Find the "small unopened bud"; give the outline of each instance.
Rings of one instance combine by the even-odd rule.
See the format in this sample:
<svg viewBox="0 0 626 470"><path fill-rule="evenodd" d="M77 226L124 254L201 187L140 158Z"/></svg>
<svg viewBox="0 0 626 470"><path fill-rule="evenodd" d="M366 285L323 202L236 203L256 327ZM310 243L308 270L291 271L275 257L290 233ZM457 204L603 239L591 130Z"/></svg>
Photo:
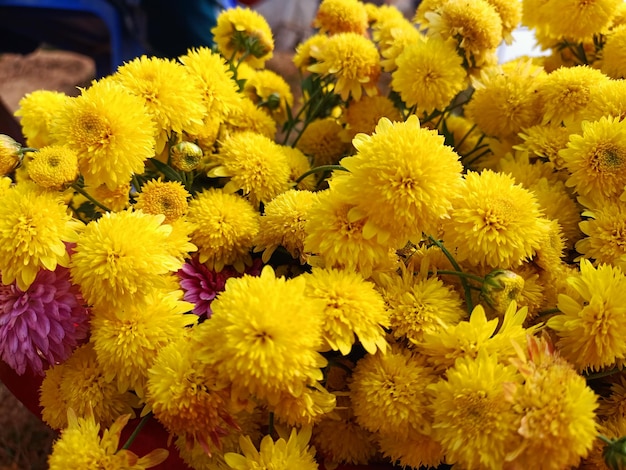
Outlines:
<svg viewBox="0 0 626 470"><path fill-rule="evenodd" d="M626 437L622 437L607 444L603 451L603 456L607 467L612 470L622 470L626 469Z"/></svg>
<svg viewBox="0 0 626 470"><path fill-rule="evenodd" d="M268 97L264 105L271 110L274 110L280 107L280 96L277 92L272 92Z"/></svg>
<svg viewBox="0 0 626 470"><path fill-rule="evenodd" d="M171 164L175 169L187 172L193 170L198 167L203 157L203 150L195 143L187 141L182 141L170 148Z"/></svg>
<svg viewBox="0 0 626 470"><path fill-rule="evenodd" d="M523 278L514 272L507 270L498 269L491 272L485 276L485 280L481 289L481 298L485 300L497 313L504 313L512 301L518 299L524 287L525 282Z"/></svg>
<svg viewBox="0 0 626 470"><path fill-rule="evenodd" d="M0 176L8 175L16 168L20 165L23 155L21 151L21 145L11 137L5 134L0 134Z"/></svg>

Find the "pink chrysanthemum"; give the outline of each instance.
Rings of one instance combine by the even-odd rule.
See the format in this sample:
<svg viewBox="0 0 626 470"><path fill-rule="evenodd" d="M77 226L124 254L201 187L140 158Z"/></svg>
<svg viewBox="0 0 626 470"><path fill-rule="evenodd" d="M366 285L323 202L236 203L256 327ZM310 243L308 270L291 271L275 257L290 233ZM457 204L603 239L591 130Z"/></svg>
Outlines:
<svg viewBox="0 0 626 470"><path fill-rule="evenodd" d="M40 270L34 281L26 291L22 291L15 283L0 286L0 352L2 359L20 375L24 373L28 366L34 373L42 374L47 365L65 361L79 341L86 337L87 331L88 311L85 307L78 288L70 282L68 268L58 267L55 271Z"/></svg>
<svg viewBox="0 0 626 470"><path fill-rule="evenodd" d="M260 275L262 264L261 259L254 259L252 267L246 267L244 273L238 273L232 266L226 266L219 272L210 269L204 264L199 262L198 257L193 257L186 261L182 268L178 271L179 283L184 292L184 300L194 304L193 313L210 318L212 314L211 304L216 297L218 293L224 291L227 279L231 277L240 277L244 274L256 276Z"/></svg>

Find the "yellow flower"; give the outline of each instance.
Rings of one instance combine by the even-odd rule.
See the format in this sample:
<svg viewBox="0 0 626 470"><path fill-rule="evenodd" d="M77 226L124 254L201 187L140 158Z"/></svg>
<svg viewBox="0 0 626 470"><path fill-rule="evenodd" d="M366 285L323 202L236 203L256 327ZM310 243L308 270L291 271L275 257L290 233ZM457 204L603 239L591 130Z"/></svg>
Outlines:
<svg viewBox="0 0 626 470"><path fill-rule="evenodd" d="M466 108L467 117L478 125L480 129L488 135L503 139L518 140L517 135L524 128L538 124L541 120L541 105L537 97L537 90L544 74L529 61L520 64L511 71L506 71L500 67L493 67L482 71L480 80L475 81L474 85L476 90Z"/></svg>
<svg viewBox="0 0 626 470"><path fill-rule="evenodd" d="M514 272L507 270L497 269L487 274L481 288L481 297L489 306L495 310L497 314L504 314L508 308L512 301L518 300L524 288L525 282L524 278Z"/></svg>
<svg viewBox="0 0 626 470"><path fill-rule="evenodd" d="M358 0L323 0L319 6L317 13L313 22L313 26L319 29L320 33L326 33L329 35L348 32L356 33L361 35L365 35L368 25L368 16L364 4Z"/></svg>
<svg viewBox="0 0 626 470"><path fill-rule="evenodd" d="M180 134L185 130L192 130L202 123L206 109L202 101L204 95L201 81L183 65L173 60L155 57L148 57L144 55L123 64L111 78L123 85L126 89L143 100L148 114L156 124L156 144L155 153L159 155L165 146L169 137L173 132Z"/></svg>
<svg viewBox="0 0 626 470"><path fill-rule="evenodd" d="M374 23L372 31L372 37L374 41L379 46L381 57L381 66L385 72L392 72L396 70L397 64L396 60L406 47L423 40L423 36L417 28L403 16Z"/></svg>
<svg viewBox="0 0 626 470"><path fill-rule="evenodd" d="M338 138L338 136L343 130L341 125L334 117L318 118L311 122L303 131L295 147L305 154L310 156L313 161L314 166L319 166L336 164L342 157L348 153L350 146L348 142Z"/></svg>
<svg viewBox="0 0 626 470"><path fill-rule="evenodd" d="M343 270L327 269L318 269L314 268L311 273L303 275L307 282L306 296L324 301L322 335L325 343L330 349L340 351L344 356L349 354L355 341L355 335L361 344L368 353L373 354L378 350L386 351L387 345L383 328L389 328L389 316L386 311L382 296L376 291L373 283L364 280L360 274Z"/></svg>
<svg viewBox="0 0 626 470"><path fill-rule="evenodd" d="M450 148L443 145L445 139L434 131L421 128L417 116L413 115L405 122L393 123L384 117L380 120L373 135L360 134L352 141L358 154L341 160L341 164L351 172L345 177L338 178L335 188L345 201L356 206L348 214L350 222L365 221L362 235L367 239L376 236L381 243L388 243L395 248L404 246L407 240L420 241L423 232L435 232L440 219L446 216L452 205L451 201L462 186L461 167L458 155Z"/></svg>
<svg viewBox="0 0 626 470"><path fill-rule="evenodd" d="M323 50L329 38L326 34L317 33L311 36L296 46L295 55L294 53L293 61L298 69L303 72L307 70L308 66L316 62L316 61L311 54L312 51Z"/></svg>
<svg viewBox="0 0 626 470"><path fill-rule="evenodd" d="M252 470L264 468L311 470L317 470L318 466L314 459L316 449L308 445L311 435L311 427L306 427L299 431L292 429L288 439L281 437L275 441L268 434L263 438L260 445L260 450L256 449L248 436L240 436L240 445L243 455L236 453L227 453L224 457L226 462L231 469L240 470Z"/></svg>
<svg viewBox="0 0 626 470"><path fill-rule="evenodd" d="M57 190L65 189L79 178L78 160L78 156L72 149L65 145L53 145L41 148L38 152L34 152L30 154L27 169L30 178L40 186L50 189Z"/></svg>
<svg viewBox="0 0 626 470"><path fill-rule="evenodd" d="M42 418L47 424L56 429L67 427L67 411L70 407L80 416L85 416L92 412L96 422L104 426L111 425L118 416L125 414L134 415L133 407L138 405L137 397L132 393L125 390L120 392L116 383L105 379L105 371L98 362L96 353L90 343L77 348L69 359L62 364L58 364L47 370L40 391L40 405L42 409Z"/></svg>
<svg viewBox="0 0 626 470"><path fill-rule="evenodd" d="M260 134L248 131L233 134L223 141L217 155L213 156L217 166L209 171L209 177L230 177L224 188L224 192L233 193L241 190L254 206L258 207L261 203L267 203L280 194L289 189L290 168L281 146L270 139Z"/></svg>
<svg viewBox="0 0 626 470"><path fill-rule="evenodd" d="M227 138L233 133L246 131L254 132L273 140L277 132L276 122L269 113L262 108L257 107L255 103L247 97L240 95L238 105L229 111L224 118L225 120L220 130L223 138Z"/></svg>
<svg viewBox="0 0 626 470"><path fill-rule="evenodd" d="M479 67L485 64L494 53L503 38L502 19L494 7L486 0L474 0L470 2L458 0L447 0L443 2L433 2L429 5L434 11L424 10L423 16L425 20L419 27L426 30L428 35L433 36L439 35L444 39L453 38L462 52L468 64L472 67Z"/></svg>
<svg viewBox="0 0 626 470"><path fill-rule="evenodd" d="M75 242L83 225L70 216L58 193L43 191L32 183L25 182L17 185L5 192L0 205L0 271L2 275L2 283L6 285L15 281L21 291L26 291L32 283L40 269L55 270L58 265L68 267L70 260L65 244L67 242Z"/></svg>
<svg viewBox="0 0 626 470"><path fill-rule="evenodd" d="M51 125L51 136L57 143L66 144L78 153L80 171L87 185L105 184L112 189L128 181L133 173L142 173L144 169L144 161L148 158L154 156L155 136L154 123L146 110L143 100L133 95L120 85L110 80L103 80L82 91L81 95L68 101L62 112L56 114Z"/></svg>
<svg viewBox="0 0 626 470"><path fill-rule="evenodd" d="M378 95L371 97L363 97L359 102L351 102L345 111L343 118L347 126L340 133L342 140L351 141L358 133L373 134L379 121L383 116L393 122L402 121L403 119L399 110L388 97Z"/></svg>
<svg viewBox="0 0 626 470"><path fill-rule="evenodd" d="M575 293L559 295L557 307L563 313L550 318L546 324L558 334L557 347L565 358L573 364L579 371L596 370L614 365L616 361L626 358L626 345L620 333L626 326L626 277L620 269L607 265L600 265L596 270L588 260L582 259L580 263L580 276L569 276L567 281L575 289Z"/></svg>
<svg viewBox="0 0 626 470"><path fill-rule="evenodd" d="M377 433L391 434L400 440L414 433L429 434L432 421L431 412L429 408L430 398L426 392L428 386L436 380L433 370L425 364L423 358L406 349L397 346L385 353L379 351L373 355L367 355L357 363L352 375L350 386L350 397L357 423L367 430Z"/></svg>
<svg viewBox="0 0 626 470"><path fill-rule="evenodd" d="M512 36L513 31L518 27L522 17L522 2L518 1L500 0L487 0L496 10L502 21L503 33L503 37L507 44L512 44L514 40Z"/></svg>
<svg viewBox="0 0 626 470"><path fill-rule="evenodd" d="M468 172L465 177L465 185L455 202L449 218L443 221L444 233L443 239L449 249L455 249L458 261L467 261L472 264L506 269L518 265L532 256L539 247L547 230L539 205L533 193L516 184L511 176L486 170L481 173Z"/></svg>
<svg viewBox="0 0 626 470"><path fill-rule="evenodd" d="M210 188L196 195L190 203L187 219L196 227L192 235L192 242L197 245L201 263L207 263L210 268L220 272L225 265L235 265L239 271L243 271L244 263L250 259L249 252L259 231L259 215L248 201L236 195L225 193L221 190Z"/></svg>
<svg viewBox="0 0 626 470"><path fill-rule="evenodd" d="M141 210L146 213L155 215L162 214L165 216L163 223L170 224L174 221L185 215L188 209L188 198L191 196L180 182L172 181L165 182L158 180L150 180L142 186L135 205L135 209Z"/></svg>
<svg viewBox="0 0 626 470"><path fill-rule="evenodd" d="M608 205L597 209L584 211L582 215L588 218L580 223L580 229L586 236L576 242L575 248L585 258L593 260L595 265L602 263L619 267L626 272L626 209L619 205Z"/></svg>
<svg viewBox="0 0 626 470"><path fill-rule="evenodd" d="M583 122L582 127L582 134L571 134L568 146L559 153L571 175L566 182L567 187L574 187L577 193L584 196L588 195L599 201L619 197L626 186L626 122L613 117L603 117L599 121L591 122Z"/></svg>
<svg viewBox="0 0 626 470"><path fill-rule="evenodd" d="M376 434L376 441L383 455L398 465L416 468L427 467L432 467L437 468L444 461L445 457L441 444L435 440L432 436L415 432L403 439L398 439L398 436L394 434Z"/></svg>
<svg viewBox="0 0 626 470"><path fill-rule="evenodd" d="M22 161L22 156L20 153L21 145L11 137L5 134L0 134L0 175L3 176L8 175L20 165Z"/></svg>
<svg viewBox="0 0 626 470"><path fill-rule="evenodd" d="M322 324L322 302L305 297L306 280L300 276L292 279L277 278L271 266L265 266L259 278L247 275L228 280L225 290L211 304L213 314L210 321L198 325L197 337L197 353L208 366L215 369L220 376L232 383L235 395L247 398L251 395L267 401L272 405L276 404L283 393L287 392L298 398L308 384L322 379L321 367L326 366L326 361L317 351L321 344Z"/></svg>
<svg viewBox="0 0 626 470"><path fill-rule="evenodd" d="M195 440L210 455L210 447L220 450L221 444L221 437L227 435L230 428L238 428L231 413L230 390L218 381L214 372L198 361L194 344L189 335L181 336L158 351L153 364L147 372L148 377L146 402L156 417L170 433L180 435L185 434L187 439L187 448L191 447Z"/></svg>
<svg viewBox="0 0 626 470"><path fill-rule="evenodd" d="M550 38L559 39L564 38L576 43L593 39L594 34L603 33L610 25L616 10L623 0L597 0L591 1L569 0L551 0L543 3L541 10L542 19L546 19L545 30Z"/></svg>
<svg viewBox="0 0 626 470"><path fill-rule="evenodd" d="M289 85L282 76L270 70L261 70L253 72L252 76L246 79L243 91L253 102L267 110L271 116L275 119L278 124L283 124L287 119L287 108L292 108L294 99Z"/></svg>
<svg viewBox="0 0 626 470"><path fill-rule="evenodd" d="M432 395L433 429L433 437L441 443L446 456L446 462L454 463L466 468L479 468L495 470L504 468L506 455L510 451L521 417L505 399L505 388L508 384L521 382L521 377L512 366L502 364L496 355L491 355L481 349L475 358L459 358L452 367L446 371L446 378L428 387Z"/></svg>
<svg viewBox="0 0 626 470"><path fill-rule="evenodd" d="M587 106L586 119L590 121L596 121L605 116L611 116L623 119L626 117L626 80L607 80L599 83L594 89L593 94L595 99L592 99Z"/></svg>
<svg viewBox="0 0 626 470"><path fill-rule="evenodd" d="M142 470L159 465L168 457L168 451L164 449L156 449L141 458L129 450L118 448L120 436L129 419L130 415L122 415L107 429L100 433L100 426L94 419L93 415L89 414L85 417L78 417L71 408L68 412L68 427L62 431L61 436L54 443L48 462L50 470L82 469L123 470Z"/></svg>
<svg viewBox="0 0 626 470"><path fill-rule="evenodd" d="M105 371L105 380L117 382L119 390L133 390L140 398L144 398L148 370L152 365L159 350L183 335L185 327L195 322L193 315L183 315L193 309L193 305L179 300L179 292L170 292L154 291L146 295L148 299L144 306L130 304L120 309L103 310L94 308L91 321L90 340L96 352L99 363Z"/></svg>
<svg viewBox="0 0 626 470"><path fill-rule="evenodd" d="M389 246L379 243L376 238L365 239L363 235L364 220L355 222L350 220L348 215L353 206L344 202L332 191L322 192L310 211L309 218L305 226L306 235L304 248L306 252L314 253L322 257L326 267L332 267L359 271L366 279L375 270L392 268L388 260Z"/></svg>
<svg viewBox="0 0 626 470"><path fill-rule="evenodd" d="M600 70L608 76L614 79L621 79L626 78L626 68L624 65L626 62L626 55L624 51L626 48L626 25L622 25L610 31L606 38L605 43L602 49L601 63Z"/></svg>
<svg viewBox="0 0 626 470"><path fill-rule="evenodd" d="M55 143L50 135L50 129L51 123L55 114L63 112L63 108L70 99L67 95L59 91L47 90L37 90L26 94L19 102L19 108L14 114L20 118L20 124L28 146L34 148L40 148Z"/></svg>
<svg viewBox="0 0 626 470"><path fill-rule="evenodd" d="M453 325L457 323L466 315L461 306L462 301L459 294L436 277L425 279L414 276L406 271L402 276L390 274L385 281L381 283L382 293L389 310L391 331L394 337L398 339L406 338L412 343L416 344L422 342L425 333L435 334L445 328L446 325Z"/></svg>
<svg viewBox="0 0 626 470"><path fill-rule="evenodd" d="M113 211L121 211L128 208L130 205L130 197L131 187L130 182L127 182L113 188L110 188L105 185L98 185L94 187L88 186L84 187L85 191L95 199L106 207ZM84 196L77 193L74 194L74 206L78 206L84 202L85 202ZM102 209L94 206L94 210L102 213Z"/></svg>
<svg viewBox="0 0 626 470"><path fill-rule="evenodd" d="M202 148L198 145L189 141L181 141L176 144L171 146L169 150L171 161L171 166L176 169L181 171L188 172L192 171L199 166L204 156Z"/></svg>
<svg viewBox="0 0 626 470"><path fill-rule="evenodd" d="M277 420L290 426L308 426L312 425L334 410L336 405L336 397L333 393L329 393L326 389L317 382L313 382L307 386L299 396L295 396L288 392L282 393L276 404L272 408L274 414Z"/></svg>
<svg viewBox="0 0 626 470"><path fill-rule="evenodd" d="M296 180L307 171L311 170L311 163L304 153L300 149L284 145L281 147L287 159L290 170L290 181L297 189L313 191L316 187L317 180L314 174L308 176L302 180L296 185Z"/></svg>
<svg viewBox="0 0 626 470"><path fill-rule="evenodd" d="M182 266L183 261L172 253L171 242L172 226L162 223L164 216L148 214L138 211L123 211L115 213L106 213L100 218L89 223L79 238L72 257L70 266L72 281L81 287L82 293L88 303L98 307L123 308L132 304L141 304L145 294L156 288L168 286L167 274L178 271Z"/></svg>
<svg viewBox="0 0 626 470"><path fill-rule="evenodd" d="M462 65L462 58L456 53L456 44L450 40L443 40L437 37L425 39L420 38L405 46L403 50L395 59L396 69L392 72L391 88L400 94L407 107L417 106L417 114L426 113L432 113L435 109L440 110L446 109L457 94L466 88L466 72Z"/></svg>
<svg viewBox="0 0 626 470"><path fill-rule="evenodd" d="M318 62L308 66L308 70L324 77L331 76L336 80L334 91L346 102L350 96L357 101L361 98L363 90L370 96L378 94L377 84L381 71L379 60L379 54L373 42L365 37L356 33L347 32L333 35L319 48L312 48L310 54Z"/></svg>
<svg viewBox="0 0 626 470"><path fill-rule="evenodd" d="M524 143L517 144L514 148L519 150L526 151L539 157L549 160L556 170L560 170L564 169L564 161L559 155L559 151L565 148L567 145L571 131L567 127L559 125L535 125L524 129L519 135Z"/></svg>
<svg viewBox="0 0 626 470"><path fill-rule="evenodd" d="M331 464L342 463L357 465L365 465L376 454L376 448L373 439L373 434L359 426L352 417L346 419L325 417L313 427L313 439L318 455L323 456L326 467L330 468Z"/></svg>
<svg viewBox="0 0 626 470"><path fill-rule="evenodd" d="M304 241L306 236L305 227L311 207L313 207L316 196L313 192L302 190L297 191L292 189L285 192L275 198L264 207L264 212L260 219L260 229L254 243L256 252L263 251L262 260L267 263L279 245L286 249L293 258L299 259L301 263L305 263L308 257L304 250Z"/></svg>
<svg viewBox="0 0 626 470"><path fill-rule="evenodd" d="M247 8L236 7L231 9L226 9L218 16L216 26L211 29L217 49L225 57L246 62L255 68L262 68L265 62L273 56L274 42L272 32L265 18L255 11Z"/></svg>
<svg viewBox="0 0 626 470"><path fill-rule="evenodd" d="M543 124L550 123L557 126L563 121L566 125L577 124L585 118L588 112L587 108L598 100L602 100L600 85L610 79L600 71L587 66L577 66L575 67L562 67L548 74L538 88L537 98L543 106Z"/></svg>

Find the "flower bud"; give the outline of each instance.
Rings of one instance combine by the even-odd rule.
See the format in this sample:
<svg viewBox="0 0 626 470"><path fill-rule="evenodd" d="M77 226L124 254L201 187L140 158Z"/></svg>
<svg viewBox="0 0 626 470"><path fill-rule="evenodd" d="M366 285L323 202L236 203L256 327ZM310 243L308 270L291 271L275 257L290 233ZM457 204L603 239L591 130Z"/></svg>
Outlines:
<svg viewBox="0 0 626 470"><path fill-rule="evenodd" d="M481 289L481 298L485 300L489 306L499 313L504 313L511 302L518 299L520 294L524 287L524 279L520 276L513 272L508 270L496 269L485 276L485 280Z"/></svg>
<svg viewBox="0 0 626 470"><path fill-rule="evenodd" d="M20 165L22 160L21 145L11 137L5 134L0 134L0 176L7 175Z"/></svg>
<svg viewBox="0 0 626 470"><path fill-rule="evenodd" d="M198 167L203 157L203 150L195 143L187 141L182 141L170 148L171 164L175 169L187 172L193 170Z"/></svg>
<svg viewBox="0 0 626 470"><path fill-rule="evenodd" d="M613 441L604 448L603 455L607 467L612 470L622 470L626 469L626 436Z"/></svg>

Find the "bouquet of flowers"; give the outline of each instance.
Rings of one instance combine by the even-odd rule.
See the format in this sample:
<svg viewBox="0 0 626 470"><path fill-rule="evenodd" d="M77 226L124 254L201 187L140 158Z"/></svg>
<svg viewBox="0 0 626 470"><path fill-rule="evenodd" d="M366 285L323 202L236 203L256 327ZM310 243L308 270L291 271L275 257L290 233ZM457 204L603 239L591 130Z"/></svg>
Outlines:
<svg viewBox="0 0 626 470"><path fill-rule="evenodd" d="M43 374L40 397L43 420L61 433L49 458L50 468L149 468L162 464L169 451L161 448L138 456L130 442L148 420L162 424L173 444L169 449L194 469L310 469L382 463L411 468L523 469L624 468L626 424L626 337L626 4L620 0L575 1L571 0L424 0L410 20L391 6L376 6L355 0L322 0L314 23L317 33L298 46L293 60L300 73L299 96L279 74L264 67L273 54L272 32L260 14L242 7L224 11L214 29L216 49L196 48L175 60L139 57L82 90L77 98L44 89L24 96L18 111L28 148L5 136L0 139L0 292L0 355L18 373ZM496 50L521 23L533 29L547 56L498 63ZM121 431L134 416L142 419L128 442L120 446Z"/></svg>

